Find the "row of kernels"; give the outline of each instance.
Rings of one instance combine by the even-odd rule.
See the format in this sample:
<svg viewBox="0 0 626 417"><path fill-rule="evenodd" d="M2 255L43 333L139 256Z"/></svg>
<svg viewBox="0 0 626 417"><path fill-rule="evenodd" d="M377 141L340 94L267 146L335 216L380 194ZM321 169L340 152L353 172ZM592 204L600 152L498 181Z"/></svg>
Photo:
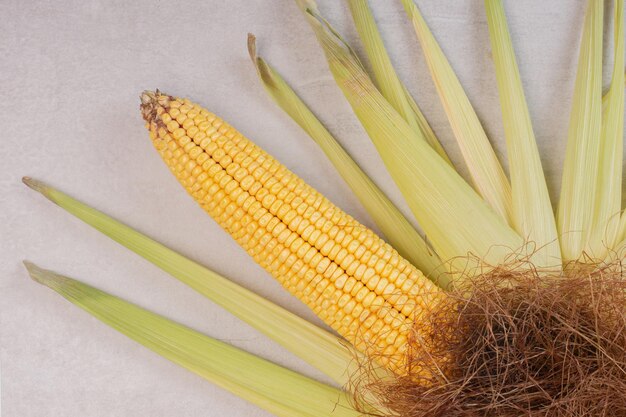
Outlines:
<svg viewBox="0 0 626 417"><path fill-rule="evenodd" d="M295 208L299 210L305 210L309 204L316 211L314 211L318 216L317 209L321 207L324 202L328 205L332 205L323 196L310 187L299 178L290 172L277 161L274 160L272 166L278 167L285 172L285 177L280 181L284 181L286 185L296 191L302 192L304 196L299 195L300 199L296 200L299 203L307 203L307 205ZM257 175L264 175L266 174L263 169L257 171ZM257 149L259 153L263 152L259 147ZM278 184L272 184L276 186L278 190ZM276 181L276 177L271 179ZM272 190L274 194L277 191Z"/></svg>
<svg viewBox="0 0 626 417"><path fill-rule="evenodd" d="M324 293L317 302L323 307L336 304L340 308L347 314L360 322L363 330L369 329L373 326L373 333L386 324L392 323L397 324L399 323L406 324L411 322L405 317L404 317L382 298L371 292L360 300L348 293L334 287L331 292ZM386 314L376 314L380 311L384 311Z"/></svg>
<svg viewBox="0 0 626 417"><path fill-rule="evenodd" d="M311 228L307 229L308 231L304 233L306 234L312 232Z"/></svg>
<svg viewBox="0 0 626 417"><path fill-rule="evenodd" d="M305 217L312 216L312 220L318 220L322 215L317 211L312 210L304 205L300 204L296 209L296 213L291 213L286 219L288 223L294 217L299 213L304 215ZM301 200L295 199L292 205L298 204ZM325 243L326 243L327 238L319 244L320 246ZM333 226L331 222L328 227L329 228ZM276 207L280 207L277 203ZM314 244L316 242L311 242ZM318 246L318 244L315 245Z"/></svg>
<svg viewBox="0 0 626 417"><path fill-rule="evenodd" d="M309 263L321 273L325 272L330 265L330 261L326 258L318 253L308 244L304 249L300 248L301 253L300 254L305 261ZM286 231L286 227L281 222L272 233L278 237L281 236L281 233ZM268 213L258 212L259 220L262 226L265 226L263 219L268 216ZM217 175L216 178L221 178L221 176Z"/></svg>
<svg viewBox="0 0 626 417"><path fill-rule="evenodd" d="M289 288L292 292L301 292L308 300L314 304L319 303L327 307L331 304L337 303L340 307L347 307L343 309L348 315L354 310L355 302L351 299L350 295L343 292L336 292L329 280L322 279L312 270L308 270L309 279L303 279L296 280L296 284ZM311 297L322 292L321 297L324 297L324 299L311 300ZM318 284L313 284L311 281L312 277L320 278ZM374 302L383 304L384 300L379 298ZM385 322L389 322L389 318L382 321ZM397 311L396 314L392 314L393 317L397 317ZM391 308L391 306L387 306L387 308ZM330 284L331 287L327 289ZM329 291L331 292L329 296Z"/></svg>
<svg viewBox="0 0 626 417"><path fill-rule="evenodd" d="M332 316L332 320L327 316L327 320L332 327L345 334L348 328L353 328L358 325L351 314L354 310L355 301L345 293L336 294L335 297L327 297L326 300L336 305L343 310ZM328 302L320 303L320 299L315 298L315 293L329 293L327 289L330 284L329 280L321 280L315 284L309 280L317 277L313 271L309 269L305 274L299 273L295 280L301 287L304 283L304 290L302 294L309 305L315 305L319 303L328 309ZM266 267L270 269L277 270L276 265L268 265L268 260L273 258L266 253L272 250L271 245L267 244L262 247L262 253L255 257ZM371 325L374 328L366 331L371 333L379 328L383 328L383 322L377 321ZM277 252L274 248L274 263L282 261L280 254L285 252ZM290 280L288 279L293 273L284 274L283 284L288 284ZM298 288L294 286L293 280L289 289L298 293ZM222 204L227 208L231 204ZM390 340L389 337L384 340ZM371 337L373 335L367 334Z"/></svg>

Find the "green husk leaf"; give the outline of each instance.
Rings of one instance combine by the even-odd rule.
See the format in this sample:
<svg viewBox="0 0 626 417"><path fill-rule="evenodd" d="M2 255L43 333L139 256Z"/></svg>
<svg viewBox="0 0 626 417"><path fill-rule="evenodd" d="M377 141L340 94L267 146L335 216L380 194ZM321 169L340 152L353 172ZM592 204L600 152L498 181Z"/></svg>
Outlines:
<svg viewBox="0 0 626 417"><path fill-rule="evenodd" d="M71 302L113 328L167 359L195 373L213 383L278 416L293 417L360 416L361 414L352 408L348 395L344 392L316 381L198 332L83 283L25 262L26 267L34 280L52 289Z"/></svg>
<svg viewBox="0 0 626 417"><path fill-rule="evenodd" d="M485 0L485 4L498 86L508 153L513 205L513 214L512 223L518 233L536 246L531 259L535 266L553 269L562 264L555 219L524 93L503 7L501 0Z"/></svg>
<svg viewBox="0 0 626 417"><path fill-rule="evenodd" d="M596 194L595 198L594 229L588 249L594 257L603 258L609 249L615 245L619 238L619 229L622 192L622 176L624 109L624 17L623 13L624 5L624 0L615 0L614 7L614 64L612 77L609 89L602 101L602 120L599 168Z"/></svg>
<svg viewBox="0 0 626 417"><path fill-rule="evenodd" d="M349 343L320 328L256 294L172 250L97 210L42 182L28 178L24 178L25 183L65 210L155 265L208 298L234 315L270 337L318 369L343 386L348 383L350 376L359 368L353 351L348 347Z"/></svg>
<svg viewBox="0 0 626 417"><path fill-rule="evenodd" d="M412 0L402 0L405 9L412 22L421 45L432 77L454 133L470 172L471 177L476 189L495 211L510 223L513 216L511 186L478 118L454 71L427 25L417 7Z"/></svg>
<svg viewBox="0 0 626 417"><path fill-rule="evenodd" d="M447 286L446 276L441 274L442 262L416 230L404 216L348 154L286 82L266 61L257 55L254 36L249 35L248 44L251 57L259 76L266 90L275 101L297 124L301 126L320 147L355 194L392 245L398 252L441 286Z"/></svg>
<svg viewBox="0 0 626 417"><path fill-rule="evenodd" d="M349 0L348 2L355 25L363 43L365 51L372 66L374 80L380 92L391 105L407 122L411 128L421 131L422 135L434 150L447 162L452 165L445 151L424 116L419 107L412 98L400 80L393 66L375 22L374 18L366 0Z"/></svg>
<svg viewBox="0 0 626 417"><path fill-rule="evenodd" d="M580 50L579 63L571 113L567 147L564 165L561 192L557 220L561 243L562 253L564 260L576 260L580 258L588 244L594 221L594 208L599 177L600 149L602 126L602 64L603 0L590 0L586 14Z"/></svg>
<svg viewBox="0 0 626 417"><path fill-rule="evenodd" d="M467 270L467 255L472 254L492 264L497 264L523 245L522 240L471 188L424 140L418 139L417 134L381 95L362 68L354 54L324 19L311 8L304 8L304 13L314 30L327 58L332 74L378 150L387 168L402 192L418 222L440 257L450 261L450 271Z"/></svg>

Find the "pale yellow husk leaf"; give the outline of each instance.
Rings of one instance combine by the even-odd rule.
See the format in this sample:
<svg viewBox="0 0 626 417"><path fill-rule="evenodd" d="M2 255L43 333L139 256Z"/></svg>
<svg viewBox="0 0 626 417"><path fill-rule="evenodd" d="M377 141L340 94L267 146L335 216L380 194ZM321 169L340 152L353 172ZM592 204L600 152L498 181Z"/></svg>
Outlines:
<svg viewBox="0 0 626 417"><path fill-rule="evenodd" d="M578 260L588 245L594 222L594 208L598 186L600 153L600 138L602 130L602 53L603 11L604 5L602 0L589 0L580 49L579 62L572 107L560 197L557 218L557 223L561 242L562 254L565 261Z"/></svg>
<svg viewBox="0 0 626 417"><path fill-rule="evenodd" d="M427 25L417 7L412 0L402 0L403 5L413 25L425 56L428 66L449 121L469 170L474 186L493 209L497 213L510 223L513 217L513 208L511 190L511 186L478 118L454 71Z"/></svg>
<svg viewBox="0 0 626 417"><path fill-rule="evenodd" d="M586 249L596 258L604 258L609 251L617 242L620 237L619 232L622 191L623 136L624 120L624 13L624 0L615 0L614 7L614 60L612 77L609 89L602 101L602 124L600 140L600 154L599 167L594 215L593 231Z"/></svg>
<svg viewBox="0 0 626 417"><path fill-rule="evenodd" d="M485 0L485 4L501 106L508 154L512 193L513 209L512 223L518 233L522 235L529 243L528 249L532 252L531 260L536 267L553 270L562 264L554 214L524 93L503 6L501 0Z"/></svg>
<svg viewBox="0 0 626 417"><path fill-rule="evenodd" d="M411 128L418 130L435 151L447 162L452 165L446 153L419 107L410 95L398 76L392 64L368 4L367 0L348 0L348 2L355 25L363 43L368 59L371 64L375 83L381 93L385 98L407 122Z"/></svg>
<svg viewBox="0 0 626 417"><path fill-rule="evenodd" d="M352 52L336 33L313 9L304 8L305 15L311 24L325 52L332 74L377 148L390 173L402 192L418 222L426 234L428 240L442 259L450 260L449 267L452 272L463 272L468 276L466 255L471 254L491 264L499 264L518 250L523 244L521 237L508 226L426 142L416 137L418 135L381 95L373 84Z"/></svg>

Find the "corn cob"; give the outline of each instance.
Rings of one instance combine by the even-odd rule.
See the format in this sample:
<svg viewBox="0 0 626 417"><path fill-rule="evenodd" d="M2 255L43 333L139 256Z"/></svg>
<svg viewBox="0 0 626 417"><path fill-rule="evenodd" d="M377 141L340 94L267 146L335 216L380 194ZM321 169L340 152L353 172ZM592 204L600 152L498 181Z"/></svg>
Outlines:
<svg viewBox="0 0 626 417"><path fill-rule="evenodd" d="M306 183L220 118L188 100L171 97L157 91L142 94L141 110L155 148L180 182L204 209L263 267L294 295L306 304L325 322L360 350L378 355L383 363L393 368L400 366L408 337L416 330L418 337L425 337L414 324L443 293L419 271L372 231L334 205Z"/></svg>

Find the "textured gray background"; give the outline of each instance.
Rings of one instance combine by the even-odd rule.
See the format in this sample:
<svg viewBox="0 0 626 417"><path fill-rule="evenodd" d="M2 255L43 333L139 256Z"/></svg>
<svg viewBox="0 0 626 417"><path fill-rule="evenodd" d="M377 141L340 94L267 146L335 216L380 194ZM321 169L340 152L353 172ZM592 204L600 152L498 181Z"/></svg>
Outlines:
<svg viewBox="0 0 626 417"><path fill-rule="evenodd" d="M20 184L23 174L44 179L316 323L313 314L279 287L186 195L152 149L138 111L138 94L144 89L157 87L171 94L189 96L224 117L338 204L371 227L371 221L319 150L266 96L246 55L246 32L257 34L260 52L289 80L358 161L395 200L405 207L372 147L334 83L311 32L291 0L210 0L179 2L161 1L0 1L0 87L2 137L0 175L0 353L2 415L6 417L51 416L263 416L268 414L166 361L105 326L46 289L30 281L20 263L24 258L86 281L274 361L323 380L322 375L164 273L58 209ZM558 189L584 4L582 0L533 0L505 3L552 196ZM419 0L421 9L458 73L499 154L504 155L501 120L483 8L481 0ZM398 1L371 0L374 10L398 71L416 97L454 160L460 157L412 31ZM360 51L348 11L343 1L319 0L322 11Z"/></svg>

